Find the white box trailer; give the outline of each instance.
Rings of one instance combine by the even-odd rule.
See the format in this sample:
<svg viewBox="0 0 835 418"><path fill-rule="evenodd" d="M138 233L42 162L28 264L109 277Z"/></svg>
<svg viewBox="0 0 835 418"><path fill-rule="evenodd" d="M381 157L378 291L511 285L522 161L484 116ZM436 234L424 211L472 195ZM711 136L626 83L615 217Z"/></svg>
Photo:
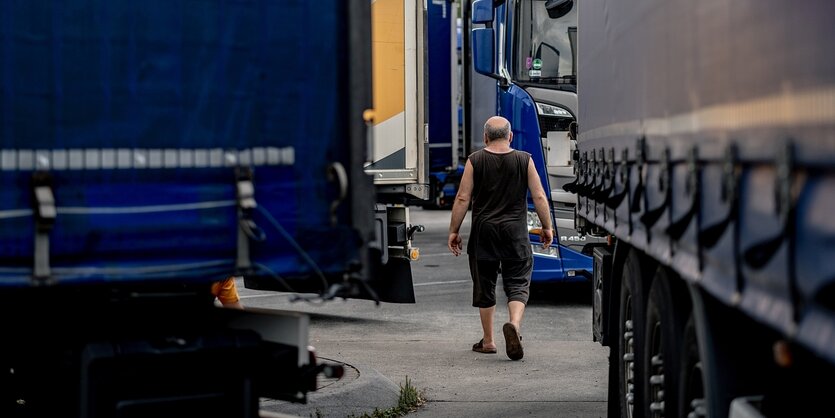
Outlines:
<svg viewBox="0 0 835 418"><path fill-rule="evenodd" d="M407 204L429 199L430 193L428 174L428 132L426 102L426 10L424 2L413 0L372 0L372 65L373 109L365 114L366 122L370 125L368 158L364 171L373 177L378 205L376 220L384 263L389 261L389 257L415 261L419 256L419 250L410 245L413 232L423 230L422 226L411 226Z"/></svg>
<svg viewBox="0 0 835 418"><path fill-rule="evenodd" d="M370 160L366 166L366 172L373 175L379 201L393 203L412 198L425 199L429 198L427 161L428 149L425 94L426 80L425 64L426 12L423 1L409 0L373 0L372 5L372 47L373 111L366 120L372 125L369 152Z"/></svg>

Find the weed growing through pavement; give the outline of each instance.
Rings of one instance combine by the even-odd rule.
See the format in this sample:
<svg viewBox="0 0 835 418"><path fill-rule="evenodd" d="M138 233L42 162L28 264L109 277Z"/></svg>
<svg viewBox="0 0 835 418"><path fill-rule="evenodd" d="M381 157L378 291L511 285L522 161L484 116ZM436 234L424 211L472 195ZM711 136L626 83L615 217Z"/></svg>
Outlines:
<svg viewBox="0 0 835 418"><path fill-rule="evenodd" d="M351 415L352 418L398 418L416 410L426 402L423 396L411 383L407 375L405 383L400 385L400 393L397 406L383 410L377 408L370 414L366 413L357 417Z"/></svg>

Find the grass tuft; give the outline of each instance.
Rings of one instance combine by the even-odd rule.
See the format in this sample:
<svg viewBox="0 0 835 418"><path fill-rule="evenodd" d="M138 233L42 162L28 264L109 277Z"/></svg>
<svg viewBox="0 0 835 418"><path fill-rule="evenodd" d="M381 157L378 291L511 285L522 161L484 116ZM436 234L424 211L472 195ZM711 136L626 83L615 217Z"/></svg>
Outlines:
<svg viewBox="0 0 835 418"><path fill-rule="evenodd" d="M423 396L411 383L407 375L405 383L400 385L400 393L397 406L382 410L377 408L370 414L366 413L354 418L398 418L416 410L426 402Z"/></svg>

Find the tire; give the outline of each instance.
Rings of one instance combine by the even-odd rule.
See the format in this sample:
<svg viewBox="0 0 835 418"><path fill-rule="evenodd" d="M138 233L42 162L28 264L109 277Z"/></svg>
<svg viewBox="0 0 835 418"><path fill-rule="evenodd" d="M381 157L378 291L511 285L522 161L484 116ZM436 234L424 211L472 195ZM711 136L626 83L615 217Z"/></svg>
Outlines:
<svg viewBox="0 0 835 418"><path fill-rule="evenodd" d="M692 413L697 417L706 417L705 402L704 375L699 350L695 323L692 313L685 323L682 335L682 353L679 366L680 374L678 381L678 406L678 413L674 416L685 417Z"/></svg>
<svg viewBox="0 0 835 418"><path fill-rule="evenodd" d="M679 277L665 268L659 268L652 282L647 300L644 334L644 351L643 358L644 372L643 399L642 404L644 417L658 418L665 417L669 418L681 416L678 412L679 378L679 368L683 351L682 339L689 309L689 302L686 292Z"/></svg>
<svg viewBox="0 0 835 418"><path fill-rule="evenodd" d="M614 345L609 347L608 388L607 401L607 418L621 418L622 414L619 398L620 394L619 385L619 369L620 361L618 355L618 347Z"/></svg>
<svg viewBox="0 0 835 418"><path fill-rule="evenodd" d="M774 385L773 380L779 371L775 365L772 348L776 335L753 321L739 310L725 305L691 284L689 293L692 301L692 314L685 327L683 364L682 368L681 407L685 416L692 412L694 417L728 418L731 401L740 396L763 393Z"/></svg>
<svg viewBox="0 0 835 418"><path fill-rule="evenodd" d="M621 418L642 418L642 409L637 404L643 397L643 358L641 354L643 350L644 310L644 281L640 256L634 249L627 257L624 265L620 288L619 311L617 328L618 332L612 342L618 349L615 359L618 363L618 401Z"/></svg>

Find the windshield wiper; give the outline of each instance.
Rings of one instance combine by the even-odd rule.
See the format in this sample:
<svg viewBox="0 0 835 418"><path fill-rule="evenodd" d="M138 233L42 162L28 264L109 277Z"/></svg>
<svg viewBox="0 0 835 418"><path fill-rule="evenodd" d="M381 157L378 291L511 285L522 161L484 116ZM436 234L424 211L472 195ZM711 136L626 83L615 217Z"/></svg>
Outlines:
<svg viewBox="0 0 835 418"><path fill-rule="evenodd" d="M537 80L546 81L552 81L558 84L571 84L576 85L576 76L555 76L553 77L537 77Z"/></svg>
<svg viewBox="0 0 835 418"><path fill-rule="evenodd" d="M535 84L554 86L548 88L576 93L577 89L576 84L568 81L560 80L560 77L555 77L551 78L547 77L543 77L541 78L533 78L525 83L528 84L537 85Z"/></svg>

